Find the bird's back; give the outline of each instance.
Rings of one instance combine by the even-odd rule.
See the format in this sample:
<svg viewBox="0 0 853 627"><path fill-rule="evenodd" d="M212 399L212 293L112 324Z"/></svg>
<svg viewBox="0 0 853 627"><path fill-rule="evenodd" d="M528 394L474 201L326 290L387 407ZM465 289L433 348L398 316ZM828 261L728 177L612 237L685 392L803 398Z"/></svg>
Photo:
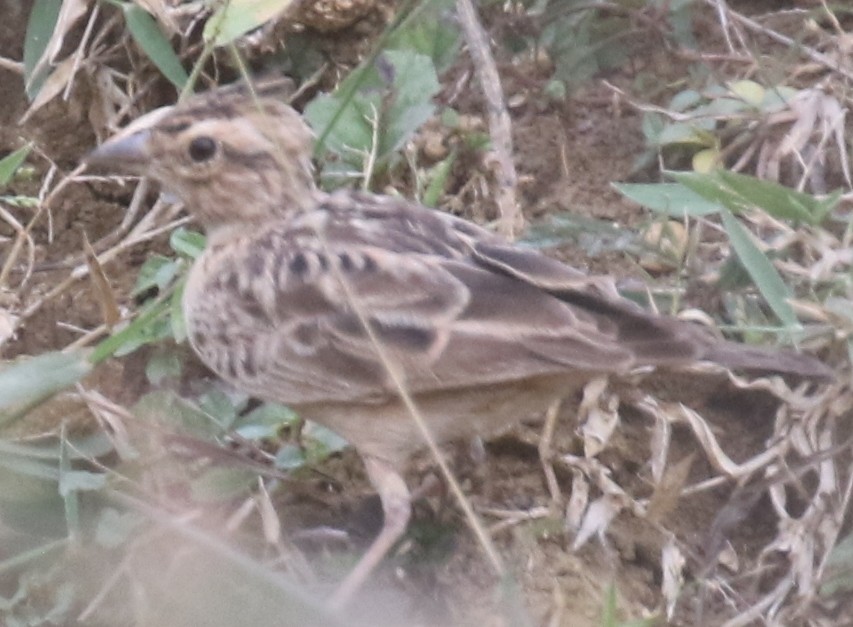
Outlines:
<svg viewBox="0 0 853 627"><path fill-rule="evenodd" d="M623 373L637 366L684 366L706 359L728 366L824 377L828 370L814 358L723 342L695 325L670 317L651 314L616 294L608 280L586 276L538 252L512 245L468 222L402 200L346 191L324 198L316 208L216 241L195 265L186 290L185 307L191 342L205 361L218 373L250 392L292 404L324 402L380 402L396 395L387 366L399 368L408 388L416 395L508 383L567 373L586 379L601 373ZM381 356L373 340L382 345Z"/></svg>

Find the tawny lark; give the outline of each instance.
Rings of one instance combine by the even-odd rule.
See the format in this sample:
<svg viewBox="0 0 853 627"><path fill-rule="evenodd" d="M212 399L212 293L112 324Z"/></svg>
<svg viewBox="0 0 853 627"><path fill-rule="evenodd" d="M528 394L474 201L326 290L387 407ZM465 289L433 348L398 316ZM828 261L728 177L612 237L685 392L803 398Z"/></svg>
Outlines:
<svg viewBox="0 0 853 627"><path fill-rule="evenodd" d="M286 403L301 414L338 432L357 448L383 504L385 523L380 535L342 587L342 597L352 592L405 530L410 514L410 494L400 474L406 460L424 443L369 335L380 341L438 441L492 432L544 409L599 374L623 374L638 366L677 368L708 360L727 367L826 378L832 373L813 357L744 346L719 340L693 324L649 313L615 293L607 280L587 276L534 250L520 248L471 223L402 199L353 191L320 192L312 179L312 134L295 110L262 92L255 97L233 86L192 97L184 103L146 115L92 153L88 161L147 174L178 196L206 230L209 245L190 271L183 303L190 342L204 363L229 382L258 398Z"/></svg>

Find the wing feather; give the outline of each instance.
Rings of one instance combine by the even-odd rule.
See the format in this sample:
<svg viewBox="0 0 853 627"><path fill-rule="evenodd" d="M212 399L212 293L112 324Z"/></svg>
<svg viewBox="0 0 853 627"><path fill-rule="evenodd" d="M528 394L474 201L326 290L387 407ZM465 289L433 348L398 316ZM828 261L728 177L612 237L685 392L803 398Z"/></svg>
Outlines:
<svg viewBox="0 0 853 627"><path fill-rule="evenodd" d="M428 392L518 380L575 369L590 372L622 371L633 365L633 354L618 342L617 328L520 277L488 266L471 253L470 241L492 235L455 230L454 220L411 205L382 203L370 213L328 209L325 221L311 215L258 235L217 259L212 253L195 282L194 291L219 295L215 298L188 298L195 310L187 313L188 320L219 318L220 342L230 356L252 354L250 369L240 362L222 365L224 358L209 354L195 341L197 351L219 372L238 378L242 386L289 403L384 398L395 393L386 369L360 319L362 314L413 392ZM251 269L233 279L234 268ZM308 220L321 230L302 229ZM424 239L430 232L437 240Z"/></svg>

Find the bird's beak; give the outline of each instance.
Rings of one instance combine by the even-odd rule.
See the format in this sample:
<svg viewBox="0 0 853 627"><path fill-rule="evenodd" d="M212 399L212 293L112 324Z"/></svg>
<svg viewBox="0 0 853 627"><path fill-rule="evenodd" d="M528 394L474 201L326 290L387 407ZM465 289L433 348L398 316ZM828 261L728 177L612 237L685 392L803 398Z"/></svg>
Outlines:
<svg viewBox="0 0 853 627"><path fill-rule="evenodd" d="M151 157L150 149L151 131L163 117L169 114L175 107L165 106L154 110L138 118L130 124L87 155L84 160L88 165L110 170L130 172L136 174L144 174Z"/></svg>
<svg viewBox="0 0 853 627"><path fill-rule="evenodd" d="M141 173L145 170L149 160L149 154L148 145L151 131L141 130L128 134L123 133L111 138L88 154L84 160L88 165L111 170Z"/></svg>

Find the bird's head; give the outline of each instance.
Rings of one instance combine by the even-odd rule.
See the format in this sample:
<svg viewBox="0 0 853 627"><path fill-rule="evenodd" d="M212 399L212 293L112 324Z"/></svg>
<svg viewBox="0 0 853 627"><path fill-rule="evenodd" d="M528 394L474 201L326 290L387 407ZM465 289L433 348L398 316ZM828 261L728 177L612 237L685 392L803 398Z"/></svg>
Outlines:
<svg viewBox="0 0 853 627"><path fill-rule="evenodd" d="M160 182L165 189L183 201L191 213L210 231L225 226L257 224L311 206L316 199L317 192L312 175L311 155L313 142L312 133L296 111L260 88L254 93L243 87L229 86L193 96L176 105L155 110L136 120L87 156L86 163L100 167L149 176Z"/></svg>

